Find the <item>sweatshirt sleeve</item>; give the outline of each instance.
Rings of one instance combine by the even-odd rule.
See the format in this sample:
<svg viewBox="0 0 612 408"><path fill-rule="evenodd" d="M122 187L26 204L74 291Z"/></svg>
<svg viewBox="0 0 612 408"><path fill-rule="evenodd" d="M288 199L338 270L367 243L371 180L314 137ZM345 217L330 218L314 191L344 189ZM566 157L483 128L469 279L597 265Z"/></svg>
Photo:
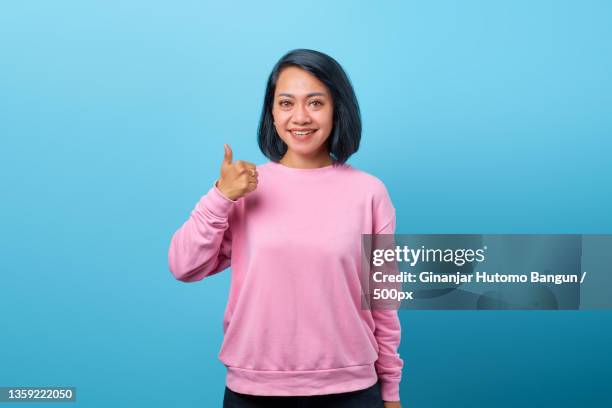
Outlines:
<svg viewBox="0 0 612 408"><path fill-rule="evenodd" d="M384 401L400 401L399 386L402 375L403 361L400 357L397 351L401 340L401 327L396 308L388 310L372 310L372 314L375 324L375 330L374 334L379 347L379 354L375 366L381 385L381 393ZM394 234L396 221L395 216L395 210L385 188L379 203L375 208L374 217L374 232L377 234Z"/></svg>
<svg viewBox="0 0 612 408"><path fill-rule="evenodd" d="M231 258L231 231L229 223L229 217L231 210L237 201L231 200L223 195L214 185L198 202L187 220L174 234L171 241L168 254L169 269L176 279L185 282L193 282L201 280L205 277L219 272L230 266Z"/></svg>

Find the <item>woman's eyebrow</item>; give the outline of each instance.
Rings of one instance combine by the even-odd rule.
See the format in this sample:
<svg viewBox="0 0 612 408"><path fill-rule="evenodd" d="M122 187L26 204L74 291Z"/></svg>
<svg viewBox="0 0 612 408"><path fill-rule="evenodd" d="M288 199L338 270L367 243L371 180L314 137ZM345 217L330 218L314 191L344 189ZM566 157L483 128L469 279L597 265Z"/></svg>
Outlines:
<svg viewBox="0 0 612 408"><path fill-rule="evenodd" d="M315 93L310 93L306 95L306 97L319 96L327 96L326 93L318 92L313 92ZM289 97L294 98L294 95L287 93L279 93L278 96L285 96Z"/></svg>

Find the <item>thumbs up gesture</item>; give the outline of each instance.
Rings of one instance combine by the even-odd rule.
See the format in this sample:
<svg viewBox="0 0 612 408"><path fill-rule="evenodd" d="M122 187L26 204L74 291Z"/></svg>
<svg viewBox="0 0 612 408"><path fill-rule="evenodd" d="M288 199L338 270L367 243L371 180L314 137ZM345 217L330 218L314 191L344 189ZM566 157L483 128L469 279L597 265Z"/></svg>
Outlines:
<svg viewBox="0 0 612 408"><path fill-rule="evenodd" d="M216 185L223 195L232 200L236 200L255 190L258 182L258 174L255 165L249 162L238 160L232 163L233 153L229 145L224 144L225 153L221 168L221 176Z"/></svg>

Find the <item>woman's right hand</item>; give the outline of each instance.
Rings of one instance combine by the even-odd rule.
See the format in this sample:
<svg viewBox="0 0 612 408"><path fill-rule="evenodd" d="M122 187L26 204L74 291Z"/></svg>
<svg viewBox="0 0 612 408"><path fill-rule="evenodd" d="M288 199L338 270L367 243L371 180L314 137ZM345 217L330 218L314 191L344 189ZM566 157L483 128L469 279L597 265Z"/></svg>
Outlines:
<svg viewBox="0 0 612 408"><path fill-rule="evenodd" d="M229 145L224 144L225 153L221 168L221 176L216 185L223 195L234 201L257 189L258 175L255 165L249 162L238 160L232 164L233 153Z"/></svg>

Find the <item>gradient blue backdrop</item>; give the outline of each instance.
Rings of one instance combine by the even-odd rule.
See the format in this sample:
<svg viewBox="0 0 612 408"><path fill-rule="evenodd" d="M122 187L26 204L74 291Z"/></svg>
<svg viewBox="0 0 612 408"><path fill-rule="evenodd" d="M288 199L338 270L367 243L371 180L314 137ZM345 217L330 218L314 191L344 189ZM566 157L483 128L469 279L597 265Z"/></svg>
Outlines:
<svg viewBox="0 0 612 408"><path fill-rule="evenodd" d="M78 388L78 407L220 407L226 370L216 358L222 339L222 318L229 282L229 270L193 285L174 281L166 265L169 239L217 177L224 143L231 143L235 157L260 164L267 161L257 149L255 134L267 76L275 61L287 50L303 47L317 49L334 56L348 71L361 104L364 127L362 148L349 162L384 180L397 209L399 233L611 233L612 165L612 4L605 1L450 1L365 3L343 2L61 1L5 1L0 5L1 267L0 294L0 386L70 385ZM612 314L608 312L430 312L400 311L404 335L400 351L406 363L400 394L406 407L612 407Z"/></svg>

